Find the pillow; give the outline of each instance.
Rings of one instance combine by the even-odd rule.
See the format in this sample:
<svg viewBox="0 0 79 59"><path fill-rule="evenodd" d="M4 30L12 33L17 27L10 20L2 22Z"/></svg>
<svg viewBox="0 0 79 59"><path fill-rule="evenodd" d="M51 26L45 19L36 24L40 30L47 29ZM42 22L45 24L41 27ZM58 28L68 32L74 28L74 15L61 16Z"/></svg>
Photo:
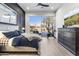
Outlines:
<svg viewBox="0 0 79 59"><path fill-rule="evenodd" d="M10 39L9 38L8 45L12 47L12 44L14 37Z"/></svg>
<svg viewBox="0 0 79 59"><path fill-rule="evenodd" d="M7 45L8 44L8 40L9 40L4 34L3 35L1 31L0 33L0 43L3 45Z"/></svg>
<svg viewBox="0 0 79 59"><path fill-rule="evenodd" d="M1 31L0 34L0 38L4 36Z"/></svg>
<svg viewBox="0 0 79 59"><path fill-rule="evenodd" d="M8 32L3 32L3 33L6 37L10 39L10 38L15 37L20 35L20 32L18 31L12 31Z"/></svg>
<svg viewBox="0 0 79 59"><path fill-rule="evenodd" d="M40 36L36 34L28 33L29 34L24 33L26 34L21 34L25 37L28 38L29 41L32 41L34 39L41 40L41 36Z"/></svg>

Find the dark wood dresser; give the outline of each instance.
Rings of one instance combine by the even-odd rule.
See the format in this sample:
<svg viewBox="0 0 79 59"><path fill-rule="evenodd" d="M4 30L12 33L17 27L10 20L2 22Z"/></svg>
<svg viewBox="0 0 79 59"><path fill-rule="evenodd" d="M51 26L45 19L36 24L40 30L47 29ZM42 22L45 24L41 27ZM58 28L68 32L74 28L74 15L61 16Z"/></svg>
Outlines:
<svg viewBox="0 0 79 59"><path fill-rule="evenodd" d="M79 55L79 28L59 28L58 31L58 42L64 47L75 55Z"/></svg>

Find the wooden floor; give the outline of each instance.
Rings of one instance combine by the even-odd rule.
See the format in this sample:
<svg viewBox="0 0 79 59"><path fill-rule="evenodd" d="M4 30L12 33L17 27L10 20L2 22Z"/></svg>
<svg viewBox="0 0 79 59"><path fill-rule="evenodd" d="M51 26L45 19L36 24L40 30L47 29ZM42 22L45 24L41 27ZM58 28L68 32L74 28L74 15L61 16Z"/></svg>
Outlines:
<svg viewBox="0 0 79 59"><path fill-rule="evenodd" d="M40 56L74 56L72 53L67 50L57 42L57 40L52 37L48 39L43 37L42 41L40 43ZM25 53L27 54L13 54L9 55L8 53L9 56L13 56L15 55L18 56L16 55L20 56L18 55L22 56L20 55L25 56L39 56L35 54L29 54ZM6 55L8 54L4 54Z"/></svg>
<svg viewBox="0 0 79 59"><path fill-rule="evenodd" d="M67 50L57 42L57 40L53 38L48 38L50 39L43 38L43 39L40 44L41 44L40 47L41 52L41 56L74 56L72 53Z"/></svg>

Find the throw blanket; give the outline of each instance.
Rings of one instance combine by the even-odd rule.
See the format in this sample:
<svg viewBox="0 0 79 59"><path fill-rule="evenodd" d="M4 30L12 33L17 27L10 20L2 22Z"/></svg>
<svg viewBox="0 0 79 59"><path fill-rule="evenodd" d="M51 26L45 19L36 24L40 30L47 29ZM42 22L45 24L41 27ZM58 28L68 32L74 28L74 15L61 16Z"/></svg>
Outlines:
<svg viewBox="0 0 79 59"><path fill-rule="evenodd" d="M33 47L37 49L38 49L38 44L40 40L36 38L36 40L34 37L34 39L30 41L25 37L21 35L22 36L18 36L14 38L13 37L12 46L16 47L17 46L24 46Z"/></svg>

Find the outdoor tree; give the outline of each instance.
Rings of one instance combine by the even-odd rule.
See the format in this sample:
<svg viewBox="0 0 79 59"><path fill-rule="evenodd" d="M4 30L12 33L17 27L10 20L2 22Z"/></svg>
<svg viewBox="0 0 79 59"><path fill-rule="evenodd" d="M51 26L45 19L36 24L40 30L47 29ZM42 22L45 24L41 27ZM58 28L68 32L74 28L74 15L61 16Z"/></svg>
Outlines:
<svg viewBox="0 0 79 59"><path fill-rule="evenodd" d="M65 18L64 24L65 22L65 25L69 26L77 24L78 26L79 24L79 14L75 14L77 15L74 15L66 19Z"/></svg>
<svg viewBox="0 0 79 59"><path fill-rule="evenodd" d="M51 29L51 26L53 26L53 20L50 16L46 18L43 20L43 23L46 28L49 33Z"/></svg>

